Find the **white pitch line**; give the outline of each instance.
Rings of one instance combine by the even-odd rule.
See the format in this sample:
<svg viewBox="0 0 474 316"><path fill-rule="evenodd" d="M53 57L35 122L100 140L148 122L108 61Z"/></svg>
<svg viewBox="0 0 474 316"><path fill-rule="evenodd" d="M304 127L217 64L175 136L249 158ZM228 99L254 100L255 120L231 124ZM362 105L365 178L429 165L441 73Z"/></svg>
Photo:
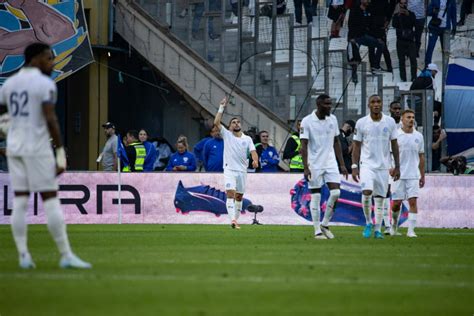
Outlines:
<svg viewBox="0 0 474 316"><path fill-rule="evenodd" d="M325 284L342 285L375 285L379 286L388 285L392 286L396 285L401 286L424 286L436 287L444 289L449 288L465 288L472 289L474 286L472 282L449 282L429 280L414 279L398 280L389 280L385 284L383 279L371 279L365 278L361 279L343 278L316 278L306 277L302 278L293 276L289 277L273 277L251 276L235 277L230 275L219 277L214 276L204 277L187 276L167 274L162 275L140 274L104 274L82 273L73 274L69 273L42 273L32 272L26 273L16 272L14 273L0 273L0 278L12 280L25 280L27 279L60 281L65 280L78 280L87 281L96 280L99 276L101 281L113 280L116 281L145 281L149 282L168 281L210 283L235 282L254 283L258 284L265 283L300 284L302 283L317 284L323 281Z"/></svg>

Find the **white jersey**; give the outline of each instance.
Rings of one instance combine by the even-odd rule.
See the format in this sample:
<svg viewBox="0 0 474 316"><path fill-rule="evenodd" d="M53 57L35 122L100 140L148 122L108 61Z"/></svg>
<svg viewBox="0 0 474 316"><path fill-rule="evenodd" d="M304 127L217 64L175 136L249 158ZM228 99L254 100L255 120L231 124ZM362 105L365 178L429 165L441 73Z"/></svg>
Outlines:
<svg viewBox="0 0 474 316"><path fill-rule="evenodd" d="M300 134L300 139L308 139L308 164L311 169L331 169L338 168L338 166L334 150L334 138L340 134L337 118L332 114L321 121L316 115L316 111L313 111L312 113L304 118L301 123Z"/></svg>
<svg viewBox="0 0 474 316"><path fill-rule="evenodd" d="M383 114L380 121L373 121L369 114L357 121L353 139L362 143L361 147L360 166L373 169L390 169L390 141L397 139L397 127L394 119Z"/></svg>
<svg viewBox="0 0 474 316"><path fill-rule="evenodd" d="M406 133L401 129L399 129L397 141L398 143L400 154L400 179L419 179L420 177L419 165L420 161L419 156L420 154L424 154L424 140L422 134L415 130L411 133Z"/></svg>
<svg viewBox="0 0 474 316"><path fill-rule="evenodd" d="M249 136L243 134L239 137L234 136L232 132L231 132L221 125L220 130L224 143L224 164L223 166L224 170L230 170L243 172L247 172L247 169L249 162L248 158L251 151L255 151L256 150L252 140Z"/></svg>
<svg viewBox="0 0 474 316"><path fill-rule="evenodd" d="M57 88L55 82L44 74L42 74L38 68L25 67L16 74L7 79L0 91L0 104L6 104L10 117L10 126L7 138L7 155L12 156L47 156L52 155L52 151L49 132L45 118L43 114L43 104L47 103L56 104Z"/></svg>

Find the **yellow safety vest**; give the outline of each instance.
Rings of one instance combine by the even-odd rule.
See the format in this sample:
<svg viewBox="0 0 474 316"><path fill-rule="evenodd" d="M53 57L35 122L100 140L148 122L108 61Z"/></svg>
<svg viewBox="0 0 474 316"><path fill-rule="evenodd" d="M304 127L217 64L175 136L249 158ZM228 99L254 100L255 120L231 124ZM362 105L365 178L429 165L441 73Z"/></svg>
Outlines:
<svg viewBox="0 0 474 316"><path fill-rule="evenodd" d="M134 147L136 152L135 167L135 172L139 172L143 171L144 162L146 157L146 150L145 146L141 143L139 142L135 142L137 143L132 143L128 146L132 146ZM130 165L123 168L124 173L125 172L131 172L131 170Z"/></svg>
<svg viewBox="0 0 474 316"><path fill-rule="evenodd" d="M295 156L290 160L290 169L299 169L304 170L303 160L301 154L299 154ZM297 153L300 149L301 147L301 142L299 137L295 135L290 136L295 140L297 144L297 150L296 148Z"/></svg>

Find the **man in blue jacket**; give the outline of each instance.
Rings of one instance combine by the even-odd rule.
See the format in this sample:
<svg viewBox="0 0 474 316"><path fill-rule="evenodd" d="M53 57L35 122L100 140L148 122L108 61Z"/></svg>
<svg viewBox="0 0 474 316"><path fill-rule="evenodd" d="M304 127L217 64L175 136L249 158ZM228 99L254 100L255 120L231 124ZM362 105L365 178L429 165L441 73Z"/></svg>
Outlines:
<svg viewBox="0 0 474 316"><path fill-rule="evenodd" d="M205 143L202 154L203 158L204 167L207 172L223 172L223 161L224 143L219 131L219 128L215 126L211 130L211 138Z"/></svg>
<svg viewBox="0 0 474 316"><path fill-rule="evenodd" d="M456 0L431 0L427 10L428 15L432 17L430 22L428 26L429 33L428 44L425 56L425 67L432 62L432 58L433 52L437 41L440 37L441 46L443 47L443 34L447 31L451 31L452 36L454 36L456 32L456 18L457 20L456 11Z"/></svg>
<svg viewBox="0 0 474 316"><path fill-rule="evenodd" d="M269 133L266 131L261 131L259 134L261 143L256 146L257 153L259 157L260 171L263 172L278 172L278 166L280 159L277 151L274 147L269 145Z"/></svg>

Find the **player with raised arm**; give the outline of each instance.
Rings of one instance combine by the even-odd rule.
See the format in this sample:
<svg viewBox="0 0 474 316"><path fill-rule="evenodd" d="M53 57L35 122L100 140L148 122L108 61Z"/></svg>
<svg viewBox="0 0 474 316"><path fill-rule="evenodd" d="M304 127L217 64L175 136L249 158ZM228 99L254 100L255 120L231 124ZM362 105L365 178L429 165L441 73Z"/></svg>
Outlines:
<svg viewBox="0 0 474 316"><path fill-rule="evenodd" d="M240 229L237 221L242 210L243 196L245 192L248 162L248 156L251 155L253 168L258 168L258 156L252 140L249 136L243 134L241 130L241 121L237 118L232 118L227 129L221 124L222 116L228 101L225 97L220 103L219 108L214 121L214 125L218 127L222 136L224 143L224 174L225 188L227 197L226 204L227 209L231 222L231 228Z"/></svg>
<svg viewBox="0 0 474 316"><path fill-rule="evenodd" d="M0 91L0 105L7 108L10 115L10 126L7 138L7 156L11 182L14 191L13 210L11 221L12 232L19 255L19 264L21 268L28 269L35 268L35 264L31 257L27 245L27 228L26 217L30 192L39 192L42 198L48 224L48 228L59 250L61 257L59 264L61 268L92 268L90 264L79 259L71 250L67 234L60 202L57 196L58 185L56 176L65 171L66 165L65 151L62 145L60 132L55 111L57 88L55 82L49 77L53 68L53 53L48 45L41 43L35 43L28 46L24 51L25 65L19 72L6 80ZM53 153L52 144L56 147L56 159ZM54 141L51 145L50 138Z"/></svg>
<svg viewBox="0 0 474 316"><path fill-rule="evenodd" d="M339 127L337 119L331 112L332 101L329 95L323 94L316 99L317 109L303 119L301 123L300 136L302 147L302 154L304 169L304 176L308 182L311 193L311 199L310 206L315 232L315 239L333 239L334 235L329 228L329 223L333 214L337 201L340 195L340 176L338 164L347 180L348 173L345 167L338 135L339 135ZM321 188L325 183L328 187L330 192L323 220L324 221L320 222L320 216Z"/></svg>
<svg viewBox="0 0 474 316"><path fill-rule="evenodd" d="M374 237L378 239L384 239L381 230L383 211L383 201L388 189L390 162L390 144L391 144L395 165L392 171L392 176L396 182L399 178L400 174L399 151L397 141L397 127L394 119L382 113L382 101L379 95L371 95L368 104L370 114L358 120L356 124L354 135L352 162L352 176L354 180L361 183L362 195L362 205L366 221L366 225L363 234L364 238L370 238L373 229L371 213L372 201L372 195L374 195L375 207L375 228Z"/></svg>
<svg viewBox="0 0 474 316"><path fill-rule="evenodd" d="M419 194L419 189L424 187L425 181L425 177L424 142L423 135L414 129L415 119L415 114L413 110L407 108L402 115L402 127L399 131L397 141L400 152L400 180L394 182L392 198L394 202L392 213L393 224L390 232L393 237L397 232L400 209L402 201L407 199L409 204L408 227L407 237L417 237L414 230L416 225L417 209L417 198Z"/></svg>

